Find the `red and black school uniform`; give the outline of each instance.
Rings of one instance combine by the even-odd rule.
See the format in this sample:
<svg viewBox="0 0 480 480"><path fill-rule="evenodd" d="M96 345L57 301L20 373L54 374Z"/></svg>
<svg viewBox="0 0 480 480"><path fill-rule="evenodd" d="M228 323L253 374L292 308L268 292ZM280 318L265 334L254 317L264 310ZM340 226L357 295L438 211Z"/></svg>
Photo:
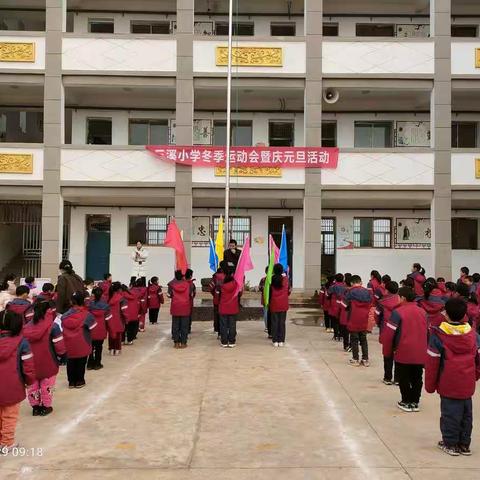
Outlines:
<svg viewBox="0 0 480 480"><path fill-rule="evenodd" d="M362 353L362 361L368 361L369 357L368 352L368 343L367 339L369 314L372 303L372 299L371 292L367 289L361 286L353 286L345 296L345 301L348 311L348 316L347 327L350 334L350 340L353 360L359 361L359 343Z"/></svg>
<svg viewBox="0 0 480 480"><path fill-rule="evenodd" d="M430 337L426 367L425 387L428 393L438 392L441 398L441 410L440 427L444 445L451 448L460 447L469 448L471 441L473 411L472 398L475 391L476 382L480 377L480 337L469 324L457 322L444 322L439 326L433 328Z"/></svg>
<svg viewBox="0 0 480 480"><path fill-rule="evenodd" d="M101 289L102 291L102 295L101 300L102 300L107 303L108 303L109 297L109 291L112 284L112 282L110 281L104 280L98 285Z"/></svg>
<svg viewBox="0 0 480 480"><path fill-rule="evenodd" d="M446 301L447 301L447 297L442 294L441 290L436 288L430 293L428 297L424 295L416 300L418 304L427 314L427 322L429 329L433 326L439 326L445 319L443 314Z"/></svg>
<svg viewBox="0 0 480 480"><path fill-rule="evenodd" d="M122 341L130 344L136 339L139 328L139 322L140 302L139 298L130 291L122 292L123 299L126 301L126 308L123 310L125 318L126 324L125 330L122 335Z"/></svg>
<svg viewBox="0 0 480 480"><path fill-rule="evenodd" d="M282 283L281 287L277 289L272 284L270 287L270 291L269 310L271 314L272 334L272 343L284 343L286 335L286 319L289 306L289 296L291 291L288 277L284 274L282 277Z"/></svg>
<svg viewBox="0 0 480 480"><path fill-rule="evenodd" d="M394 358L399 384L403 404L418 407L421 395L423 370L426 359L428 329L426 312L414 302L404 302L393 311L386 325L383 341L383 352L385 356Z"/></svg>
<svg viewBox="0 0 480 480"><path fill-rule="evenodd" d="M212 279L209 285L210 292L213 298L213 314L214 312L213 327L214 331L220 336L220 324L219 311L218 307L220 298L219 297L218 288L222 285L226 275L222 272L217 272L213 274ZM264 300L263 291L265 283L266 277L264 277L260 282L259 288L262 294L261 297L261 304L264 308Z"/></svg>
<svg viewBox="0 0 480 480"><path fill-rule="evenodd" d="M61 320L62 327L67 356L67 375L70 388L80 388L85 385L85 371L87 359L92 351L92 346L91 331L96 325L95 319L85 306L80 307L74 306L62 315Z"/></svg>
<svg viewBox="0 0 480 480"><path fill-rule="evenodd" d="M147 287L131 287L130 292L137 298L138 306L138 311L139 331L145 331L145 321L148 308L147 305Z"/></svg>
<svg viewBox="0 0 480 480"><path fill-rule="evenodd" d="M32 385L35 381L35 369L32 352L28 341L21 335L14 336L8 331L0 331L0 447L12 447L15 443L15 430L21 403L26 397L25 385Z"/></svg>
<svg viewBox="0 0 480 480"><path fill-rule="evenodd" d="M158 320L159 312L161 305L164 304L164 298L161 286L154 284L149 284L147 291L147 305L149 317L149 324L157 324Z"/></svg>
<svg viewBox="0 0 480 480"><path fill-rule="evenodd" d="M320 294L321 304L322 309L324 313L324 323L326 331L328 332L332 331L332 322L330 317L329 312L331 301L330 296L329 298L328 292L329 286L327 289L326 285L324 288L323 286Z"/></svg>
<svg viewBox="0 0 480 480"><path fill-rule="evenodd" d="M237 289L237 285L233 278L229 281L225 282L218 287L217 291L219 295L220 334L222 346L236 346L236 326L237 316L239 312L239 305Z"/></svg>
<svg viewBox="0 0 480 480"><path fill-rule="evenodd" d="M350 334L348 330L348 313L347 306L345 298L349 290L349 287L347 287L341 296L337 301L339 308L339 329L340 335L343 339L343 347L345 352L351 351L350 338Z"/></svg>
<svg viewBox="0 0 480 480"><path fill-rule="evenodd" d="M34 313L31 302L27 300L19 298L14 298L11 302L7 303L5 310L7 311L11 311L19 315L23 318L24 324L28 323L33 317Z"/></svg>
<svg viewBox="0 0 480 480"><path fill-rule="evenodd" d="M341 338L339 326L340 305L337 301L341 298L347 287L344 282L334 282L334 284L330 287L328 291L328 295L330 299L329 314L330 319L334 332L334 340L341 341Z"/></svg>
<svg viewBox="0 0 480 480"><path fill-rule="evenodd" d="M419 297L423 296L424 294L423 286L426 280L426 278L423 274L418 271L409 274L408 277L413 279L414 281L414 290L415 294Z"/></svg>
<svg viewBox="0 0 480 480"><path fill-rule="evenodd" d="M191 300L193 292L192 291L192 284L187 280L177 280L175 279L168 283L168 294L171 299L170 311L172 318L172 335L175 345L187 346L187 342L190 322L190 318L192 310L192 304Z"/></svg>
<svg viewBox="0 0 480 480"><path fill-rule="evenodd" d="M125 330L125 326L126 322L125 311L128 307L126 301L123 297L121 292L115 292L108 302L112 316L108 323L108 347L110 352L114 355L121 352L122 340L122 335Z"/></svg>
<svg viewBox="0 0 480 480"><path fill-rule="evenodd" d="M64 359L66 353L66 349L61 328L55 321L55 309L49 309L43 318L36 323L30 322L24 326L23 334L29 342L32 350L35 367L35 373L36 381L28 388L28 397L30 404L34 409L34 414L37 407L43 407L47 408L51 407L54 387L59 369L59 365Z"/></svg>
<svg viewBox="0 0 480 480"><path fill-rule="evenodd" d="M379 341L382 345L383 349L383 343L388 322L394 309L400 305L400 298L398 294L393 294L387 293L384 297L379 300L376 308L377 322L380 332L379 337ZM396 383L398 382L397 375L394 376L393 372L394 362L393 356L386 356L384 351L383 353L384 365L384 383L391 383L393 379Z"/></svg>
<svg viewBox="0 0 480 480"><path fill-rule="evenodd" d="M102 300L98 301L91 301L88 307L89 311L95 319L96 326L91 330L92 346L92 352L88 358L87 365L87 369L91 369L98 370L103 368L102 359L103 343L107 336L107 327L112 317L109 305Z"/></svg>
<svg viewBox="0 0 480 480"><path fill-rule="evenodd" d="M379 290L382 284L378 280L377 278L373 277L368 281L367 288L371 293L372 297L375 302L378 298L376 296L377 292L379 292Z"/></svg>
<svg viewBox="0 0 480 480"><path fill-rule="evenodd" d="M476 303L472 301L468 300L467 303L467 314L468 322L473 329L477 332L478 332L480 323L480 306Z"/></svg>

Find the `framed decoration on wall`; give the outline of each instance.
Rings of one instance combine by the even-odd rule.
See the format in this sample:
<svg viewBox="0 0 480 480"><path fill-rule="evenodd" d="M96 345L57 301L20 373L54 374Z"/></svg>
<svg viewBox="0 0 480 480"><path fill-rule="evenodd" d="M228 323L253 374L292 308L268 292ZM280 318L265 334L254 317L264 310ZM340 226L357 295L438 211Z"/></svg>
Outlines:
<svg viewBox="0 0 480 480"><path fill-rule="evenodd" d="M405 121L396 121L396 146L401 147L430 147L430 140L431 136L430 127L430 122L426 121L415 122Z"/></svg>
<svg viewBox="0 0 480 480"><path fill-rule="evenodd" d="M430 218L396 218L395 229L395 248L429 249L431 244L431 223Z"/></svg>
<svg viewBox="0 0 480 480"><path fill-rule="evenodd" d="M209 245L210 229L210 216L192 216L192 247L205 247Z"/></svg>

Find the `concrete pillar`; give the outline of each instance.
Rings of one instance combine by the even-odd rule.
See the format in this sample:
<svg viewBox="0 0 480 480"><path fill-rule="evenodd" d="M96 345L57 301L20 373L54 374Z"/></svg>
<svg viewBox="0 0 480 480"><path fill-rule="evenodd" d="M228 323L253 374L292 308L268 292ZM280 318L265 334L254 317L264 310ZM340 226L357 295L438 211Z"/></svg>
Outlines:
<svg viewBox="0 0 480 480"><path fill-rule="evenodd" d="M60 184L61 148L64 138L64 96L62 80L62 34L65 30L66 18L66 0L46 0L46 30L45 45L46 49L44 91L44 174L42 197L42 235L41 276L56 281L58 273L58 265L62 256L63 230L63 201Z"/></svg>
<svg viewBox="0 0 480 480"><path fill-rule="evenodd" d="M451 213L452 209L451 192L451 55L451 7L450 0L431 0L431 33L434 40L434 61L435 65L434 84L431 99L431 123L432 145L435 157L434 166L434 187L431 214L432 238L432 250L434 270L434 275L452 279Z"/></svg>
<svg viewBox="0 0 480 480"><path fill-rule="evenodd" d="M177 30L176 34L177 46L176 108L176 145L191 145L193 141L193 116L194 102L193 79L193 37L194 15L194 0L177 0ZM183 231L185 247L187 252L187 257L191 259L192 206L192 167L177 164L176 169L175 196L175 217L179 228Z"/></svg>
<svg viewBox="0 0 480 480"><path fill-rule="evenodd" d="M316 0L305 0L305 14L306 59L305 100L304 108L305 134L305 146L321 146L322 94L322 42L323 2ZM316 169L306 169L305 176L304 215L305 270L304 287L305 291L313 291L319 288L321 277L321 171Z"/></svg>

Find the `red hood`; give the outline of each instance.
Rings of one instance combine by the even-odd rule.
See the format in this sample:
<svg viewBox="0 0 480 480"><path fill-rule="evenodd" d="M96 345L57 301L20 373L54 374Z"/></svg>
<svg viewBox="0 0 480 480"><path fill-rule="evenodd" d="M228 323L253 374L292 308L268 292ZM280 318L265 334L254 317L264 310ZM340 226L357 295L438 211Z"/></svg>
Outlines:
<svg viewBox="0 0 480 480"><path fill-rule="evenodd" d="M380 304L385 308L391 311L395 308L400 304L400 297L396 294L388 294L388 295L384 297L380 300Z"/></svg>
<svg viewBox="0 0 480 480"><path fill-rule="evenodd" d="M0 361L4 361L11 357L14 353L18 347L19 343L20 343L22 338L21 336L14 337L8 336L0 338Z"/></svg>
<svg viewBox="0 0 480 480"><path fill-rule="evenodd" d="M23 331L24 336L31 342L36 342L43 338L46 333L50 331L52 324L47 315L45 318L41 320L36 324L32 322L27 323Z"/></svg>
<svg viewBox="0 0 480 480"><path fill-rule="evenodd" d="M436 331L445 346L446 346L453 352L458 355L471 353L472 349L472 332L471 328L467 333L461 333L462 325L457 328L453 326L452 333L447 333L439 327ZM474 339L476 337L473 335Z"/></svg>
<svg viewBox="0 0 480 480"><path fill-rule="evenodd" d="M77 315L83 310L81 309L74 309L72 308L63 315L62 320L62 328L70 330L75 330L79 328L83 324L84 320L81 315Z"/></svg>
<svg viewBox="0 0 480 480"><path fill-rule="evenodd" d="M190 289L190 283L187 281L174 281L169 284L174 293L176 293L180 294Z"/></svg>
<svg viewBox="0 0 480 480"><path fill-rule="evenodd" d="M148 292L151 293L155 293L155 292L160 290L162 288L158 285L150 285L148 288Z"/></svg>
<svg viewBox="0 0 480 480"><path fill-rule="evenodd" d="M131 291L125 291L121 293L122 297L127 299L128 300L134 300L135 298Z"/></svg>

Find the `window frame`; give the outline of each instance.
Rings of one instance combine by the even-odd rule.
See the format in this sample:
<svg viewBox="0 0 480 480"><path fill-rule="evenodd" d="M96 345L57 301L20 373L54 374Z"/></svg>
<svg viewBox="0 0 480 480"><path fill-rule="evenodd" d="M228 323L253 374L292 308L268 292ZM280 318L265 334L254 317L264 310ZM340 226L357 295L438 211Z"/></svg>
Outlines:
<svg viewBox="0 0 480 480"><path fill-rule="evenodd" d="M471 217L453 217L451 221L452 225L451 224L452 236L452 250L464 250L473 251L478 250L479 246L479 218ZM456 242L459 238L454 233L457 229L456 225L454 229L454 223L461 220L475 221L476 223L475 238L476 236L476 246L473 248L463 248L456 246ZM462 230L460 228L457 230ZM454 245L455 242L455 247Z"/></svg>
<svg viewBox="0 0 480 480"><path fill-rule="evenodd" d="M253 146L253 120L232 120L231 123L230 138L231 146L246 147ZM234 129L238 127L238 126L242 126L246 127L248 122L251 130L251 134L250 145L236 145L233 141L235 137L234 134ZM216 143L215 136L215 132L217 124L222 124L226 129L226 120L218 119L213 119L213 127L212 146L221 146ZM239 125L243 123L245 125Z"/></svg>
<svg viewBox="0 0 480 480"><path fill-rule="evenodd" d="M332 256L336 255L336 217L322 217L321 220L321 255ZM325 240L327 236L328 236L333 238L329 239L333 241L333 248L332 253L327 253L325 247L326 243ZM324 225L328 222L332 222L332 229L324 229Z"/></svg>
<svg viewBox="0 0 480 480"><path fill-rule="evenodd" d="M131 143L131 130L130 128L132 123L136 122L137 123L148 124L148 130L147 137L148 142L144 145L152 145L151 138L151 124L159 124L164 125L159 122L165 122L164 126L166 126L167 134L167 145L169 140L169 119L163 119L141 118L129 118L128 125L128 145L140 145Z"/></svg>
<svg viewBox="0 0 480 480"><path fill-rule="evenodd" d="M136 245L137 241L142 241L143 239L134 239L131 244L130 231L130 219L137 217L145 217L145 233L144 240L143 245L150 247L161 247L164 245L164 241L168 226L169 220L169 216L165 214L166 215L149 214L145 215L139 214L132 214L127 216L127 245L130 247ZM148 227L148 222L149 218L160 218L165 220L165 229L153 229L151 231ZM159 243L149 243L149 238L148 234L150 231L155 232L164 232L163 242Z"/></svg>
<svg viewBox="0 0 480 480"><path fill-rule="evenodd" d="M231 223L232 227L227 229L223 228L227 243L231 238L236 239L238 247L243 247L245 238L246 238L247 234L251 240L252 223L251 216L245 215L235 215L229 217L229 223ZM248 230L238 230L238 232L242 233L243 239L241 243L239 239L234 236L233 225L233 219L244 219L248 220ZM212 216L211 231L211 238L216 238L218 230L218 224L220 217L219 215ZM217 228L215 227L217 223Z"/></svg>
<svg viewBox="0 0 480 480"><path fill-rule="evenodd" d="M270 21L270 36L274 36L273 37L277 36L284 37L282 36L289 37L293 37L297 36L297 25L295 21L289 22L285 21L285 22L276 21L272 21L271 23ZM272 27L293 27L293 35L283 35L273 34L272 29Z"/></svg>
<svg viewBox="0 0 480 480"><path fill-rule="evenodd" d="M112 145L113 143L113 117L99 117L95 116L93 117L87 117L86 120L86 144L89 145ZM88 142L89 136L89 122L92 120L110 120L111 130L111 139L110 143L100 144L90 143Z"/></svg>
<svg viewBox="0 0 480 480"><path fill-rule="evenodd" d="M255 23L252 21L246 21L240 20L242 21L234 21L233 23L232 32L233 36L240 36L244 37L244 36L248 37L255 36ZM228 36L228 21L222 20L218 20L220 21L215 21L215 36ZM252 28L252 33L248 35L239 35L238 30L240 25L247 25ZM223 27L227 26L227 34L217 34L217 26L219 25Z"/></svg>
<svg viewBox="0 0 480 480"><path fill-rule="evenodd" d="M354 120L354 148L366 148L376 149L387 148L394 148L394 136L395 126L393 121L389 120ZM384 125L389 124L390 128L390 144L387 146L383 146L379 147L371 145L366 147L362 146L363 147L358 147L356 144L356 129L358 124L369 124L370 126L383 124ZM373 140L373 137L371 136L370 140Z"/></svg>
<svg viewBox="0 0 480 480"><path fill-rule="evenodd" d="M392 234L392 229L393 219L390 217L381 217L359 216L353 216L353 230L352 228L353 235L353 249L393 249ZM361 230L357 231L355 229L355 220L360 220L365 219L371 220L372 227L371 230L371 245L367 246L357 246L355 236L357 234L361 234ZM382 247L378 246L374 246L375 240L375 233L381 233L386 235L388 233L389 237L389 246L384 246ZM389 232L379 232L375 232L375 221L379 220L387 220L389 223Z"/></svg>
<svg viewBox="0 0 480 480"><path fill-rule="evenodd" d="M454 38L478 38L478 35L479 29L478 25L472 24L452 24L451 27L451 37ZM475 35L473 36L463 36L453 35L454 31L457 27L460 28L474 28L475 30Z"/></svg>
<svg viewBox="0 0 480 480"><path fill-rule="evenodd" d="M282 147L291 148L295 146L295 123L294 119L290 120L286 119L287 120L269 120L268 123L268 145L271 146L271 135L272 125L275 124L287 124L291 126L292 128L292 132L291 145L285 145ZM277 140L282 140L282 138L276 136Z"/></svg>
<svg viewBox="0 0 480 480"><path fill-rule="evenodd" d="M452 136L455 129L455 140L456 138L455 147L454 145L453 138L451 147L452 149L473 148L477 148L479 144L478 140L479 128L479 123L475 121L463 121L453 120L452 123ZM459 135L458 128L460 125L474 125L475 129L475 146L471 147L458 146Z"/></svg>
<svg viewBox="0 0 480 480"><path fill-rule="evenodd" d="M115 33L115 19L113 18L97 18L93 17L95 18L88 18L87 23L87 25L88 33L95 34L100 34L107 35ZM92 23L100 23L111 24L113 28L112 32L93 32L91 31L91 27Z"/></svg>
<svg viewBox="0 0 480 480"><path fill-rule="evenodd" d="M329 38L338 37L339 35L339 23L337 22L323 22L322 27L322 35L326 37L331 37ZM336 35L329 35L325 33L325 27L332 27L336 28Z"/></svg>
<svg viewBox="0 0 480 480"><path fill-rule="evenodd" d="M394 38L395 36L395 24L393 23L369 23L361 22L355 24L355 37L366 38ZM391 27L392 31L392 35L359 35L358 32L358 27Z"/></svg>
<svg viewBox="0 0 480 480"><path fill-rule="evenodd" d="M43 108L39 107L16 107L7 106L3 107L0 107L0 116L4 113L6 117L5 128L5 141L0 136L0 145L3 143L24 143L28 144L43 143L44 139L44 112ZM37 133L39 133L39 137L34 141L25 141L28 139L7 139L6 134L8 130L9 125L8 118L8 113L25 113L27 117L30 114L36 114L37 116L36 120L38 128Z"/></svg>
<svg viewBox="0 0 480 480"><path fill-rule="evenodd" d="M338 124L337 120L322 120L322 136L321 141L322 147L326 148L330 147L323 144L325 143L323 142L324 138L323 134L324 130L324 125L328 124L333 125L335 126L334 139L334 144L332 147L334 148L338 146Z"/></svg>
<svg viewBox="0 0 480 480"><path fill-rule="evenodd" d="M130 19L130 34L139 35L166 35L171 34L171 21L167 20L140 20ZM150 27L150 32L146 33L135 33L131 30L135 24L138 25L145 25ZM153 33L153 24L160 24L167 27L169 33Z"/></svg>

